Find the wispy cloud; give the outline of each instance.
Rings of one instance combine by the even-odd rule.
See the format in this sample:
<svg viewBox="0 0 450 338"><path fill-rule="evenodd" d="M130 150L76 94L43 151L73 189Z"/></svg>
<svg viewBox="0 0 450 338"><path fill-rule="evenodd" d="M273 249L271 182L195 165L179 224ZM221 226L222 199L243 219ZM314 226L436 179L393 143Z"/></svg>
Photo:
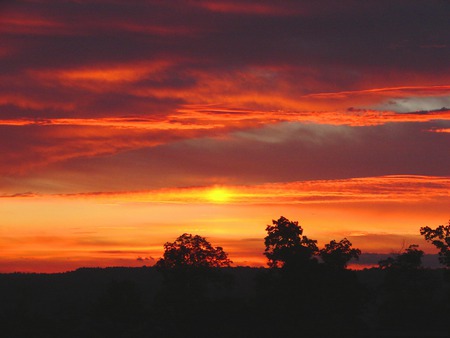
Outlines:
<svg viewBox="0 0 450 338"><path fill-rule="evenodd" d="M268 204L272 205L281 204L302 204L331 203L382 203L387 201L396 203L415 202L437 199L449 199L448 192L450 188L450 177L415 176L398 175L396 176L389 176L347 179L343 180L324 180L281 183L274 183L250 186L212 186L125 192L100 192L58 195L63 198L75 198L108 200L126 203L175 203L190 204L194 203L231 204ZM25 195L6 195L5 198L26 198L34 196L26 193Z"/></svg>
<svg viewBox="0 0 450 338"><path fill-rule="evenodd" d="M436 129L432 129L428 130L431 132L440 133L450 133L450 128L437 128Z"/></svg>
<svg viewBox="0 0 450 338"><path fill-rule="evenodd" d="M287 2L285 7L281 7L269 2L258 2L224 1L199 1L196 5L207 9L210 11L215 12L237 14L261 16L297 16L304 12L298 8L295 8L291 3Z"/></svg>
<svg viewBox="0 0 450 338"><path fill-rule="evenodd" d="M63 125L72 126L103 127L157 130L204 129L227 128L231 130L235 127L246 127L250 128L268 124L273 124L281 122L294 122L315 123L333 125L368 126L399 122L426 122L436 120L450 120L450 109L441 109L437 110L406 113L397 113L393 112L351 108L345 111L267 111L233 108L217 105L186 105L175 113L165 116L164 119L152 116L109 117L99 118L32 118L4 119L0 120L0 125L9 126L27 126L31 125L42 126L59 126Z"/></svg>

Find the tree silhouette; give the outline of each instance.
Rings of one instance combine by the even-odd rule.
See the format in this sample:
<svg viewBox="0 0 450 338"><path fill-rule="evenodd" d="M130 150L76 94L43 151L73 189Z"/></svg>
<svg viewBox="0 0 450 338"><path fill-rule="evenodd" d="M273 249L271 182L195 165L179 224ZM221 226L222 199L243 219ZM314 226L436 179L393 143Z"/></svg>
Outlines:
<svg viewBox="0 0 450 338"><path fill-rule="evenodd" d="M388 269L392 268L403 269L417 269L421 267L422 263L422 259L424 252L418 249L418 245L412 244L402 253L397 255L396 257L388 257L387 259L379 261L379 267L382 269Z"/></svg>
<svg viewBox="0 0 450 338"><path fill-rule="evenodd" d="M277 220L272 220L273 225L267 225L266 230L268 234L264 239L265 247L264 255L269 259L268 265L272 268L298 266L307 264L314 260L313 255L318 252L317 242L316 240L312 240L303 235L303 230L301 226L299 226L297 221L290 221L286 218L282 216Z"/></svg>
<svg viewBox="0 0 450 338"><path fill-rule="evenodd" d="M418 249L418 245L410 245L407 249L396 255L380 261L379 265L383 273L384 279L378 291L377 303L379 301L378 312L378 324L381 329L388 330L399 330L403 331L412 330L415 332L423 330L428 330L436 325L439 325L439 319L445 310L434 298L436 297L434 290L439 284L439 280L432 270L421 268L422 264L423 251ZM424 336L434 336L431 334L423 334Z"/></svg>
<svg viewBox="0 0 450 338"><path fill-rule="evenodd" d="M254 311L261 317L271 319L260 323L260 332L254 336L274 337L296 337L300 335L305 337L354 336L359 329L359 321L358 317L363 302L362 291L355 273L350 270L330 268L324 264L319 264L315 256L319 252L317 241L304 236L304 231L298 223L282 216L277 220L272 220L272 224L266 227L267 235L265 239L265 255L268 259L269 269L258 278L256 288L258 295ZM349 260L360 252L351 248L351 243L347 240L337 243L332 241L323 251L325 258L330 264L335 263L343 268ZM352 326L348 326L348 322L353 322ZM283 323L275 326L274 323Z"/></svg>
<svg viewBox="0 0 450 338"><path fill-rule="evenodd" d="M450 268L450 219L447 226L443 226L445 225L440 225L435 229L428 227L429 226L420 228L420 234L424 236L426 240L432 243L435 247L439 249L439 259L440 263Z"/></svg>
<svg viewBox="0 0 450 338"><path fill-rule="evenodd" d="M349 261L353 258L358 260L362 252L358 249L352 248L352 244L346 237L339 242L337 242L334 240L330 241L330 243L326 244L324 248L319 251L319 254L323 261L325 265L333 268L340 269L345 269Z"/></svg>
<svg viewBox="0 0 450 338"><path fill-rule="evenodd" d="M206 299L209 287L211 282L216 286L222 285L225 286L229 282L227 278L218 268L230 266L231 262L221 247L214 248L204 237L185 233L177 238L173 243L168 242L164 244L165 251L163 257L156 264L157 269L162 272L164 278L163 282L164 286L160 294L161 297L166 300L171 299L172 302L179 302L183 300L188 303Z"/></svg>
<svg viewBox="0 0 450 338"><path fill-rule="evenodd" d="M156 264L157 269L163 273L163 284L155 299L156 310L154 314L156 320L161 326L162 330L158 336L169 337L210 337L223 324L217 314L222 310L217 307L216 297L224 290L230 286L232 281L228 275L221 268L230 266L231 261L221 247L213 247L204 237L185 233L172 242L164 243L164 255Z"/></svg>
<svg viewBox="0 0 450 338"><path fill-rule="evenodd" d="M198 235L194 235L185 233L178 237L173 243L167 242L164 245L164 252L163 257L156 264L157 267L162 268L202 268L225 267L229 267L232 261L228 259L227 254L223 251L222 247L213 247L205 238Z"/></svg>

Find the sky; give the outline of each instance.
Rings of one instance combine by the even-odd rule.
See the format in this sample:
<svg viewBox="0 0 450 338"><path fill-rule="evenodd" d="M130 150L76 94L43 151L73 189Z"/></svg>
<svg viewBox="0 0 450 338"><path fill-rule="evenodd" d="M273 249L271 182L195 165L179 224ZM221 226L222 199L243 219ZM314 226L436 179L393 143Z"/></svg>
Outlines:
<svg viewBox="0 0 450 338"><path fill-rule="evenodd" d="M420 237L419 228L446 224L450 218L450 2L439 0L350 1L261 1L23 0L0 3L0 272L63 272L81 267L130 266L152 265L162 255L164 243L188 232L206 237L214 246L222 246L236 266L265 266L264 248L265 226L281 216L299 222L308 238L317 239L319 246L346 237L363 252L359 267L371 265L382 255L397 253L413 243L431 255L437 251Z"/></svg>

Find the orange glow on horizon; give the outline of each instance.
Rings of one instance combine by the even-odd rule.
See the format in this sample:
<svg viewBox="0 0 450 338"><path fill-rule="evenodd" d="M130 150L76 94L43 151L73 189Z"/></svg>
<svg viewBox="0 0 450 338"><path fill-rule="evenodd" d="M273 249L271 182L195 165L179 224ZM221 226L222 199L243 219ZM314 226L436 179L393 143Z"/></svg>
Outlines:
<svg viewBox="0 0 450 338"><path fill-rule="evenodd" d="M364 252L395 253L405 244L418 244L428 252L434 252L433 247L424 242L418 233L420 226L441 224L448 216L450 178L415 176L387 176L358 179L280 183L257 186L219 186L157 190L142 192L110 193L94 193L67 195L41 195L5 196L1 198L0 211L3 216L0 232L0 243L2 250L0 261L0 271L12 271L15 262L25 271L62 271L82 266L106 266L119 263L126 266L152 265L162 254L163 244L186 232L205 236L215 245L222 246L236 265L265 266L263 241L265 225L282 215L299 222L308 237L318 239L320 246L332 239L349 238L354 245Z"/></svg>

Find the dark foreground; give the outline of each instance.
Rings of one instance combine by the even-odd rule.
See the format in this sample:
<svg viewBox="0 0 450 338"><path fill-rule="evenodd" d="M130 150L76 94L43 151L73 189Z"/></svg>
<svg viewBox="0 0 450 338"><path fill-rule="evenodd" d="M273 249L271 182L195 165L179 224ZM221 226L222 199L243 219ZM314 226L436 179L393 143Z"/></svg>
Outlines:
<svg viewBox="0 0 450 338"><path fill-rule="evenodd" d="M155 337L397 337L449 337L450 299L449 270L391 270L337 271L323 270L277 273L266 269L244 268L224 268L206 272L178 271L163 276L156 268L134 268L82 269L64 274L0 274L0 337L10 338L117 337L138 338Z"/></svg>

